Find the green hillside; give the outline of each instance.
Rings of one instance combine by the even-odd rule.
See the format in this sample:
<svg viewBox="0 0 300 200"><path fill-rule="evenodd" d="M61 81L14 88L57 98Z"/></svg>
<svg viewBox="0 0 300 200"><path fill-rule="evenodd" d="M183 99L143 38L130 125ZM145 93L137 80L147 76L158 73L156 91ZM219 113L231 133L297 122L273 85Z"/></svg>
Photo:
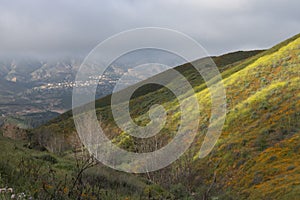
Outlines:
<svg viewBox="0 0 300 200"><path fill-rule="evenodd" d="M253 51L240 51L218 56L213 57L213 59L216 64L221 72L225 72L223 74L224 77L228 76L228 69L235 71L239 70L246 66L242 61L247 61L247 63L253 62L256 58L254 56L261 55L259 54L265 51L261 50L255 50ZM70 136L73 140L75 128L72 117L72 113L73 112L69 111L54 119L50 121L44 125L34 130L34 132L38 134L55 135L55 137L62 137L61 133L65 133L68 137ZM188 63L181 66L176 67L175 69L185 76L194 88L196 90L202 90L204 85L199 86L199 83L203 83L201 76L198 76L198 72ZM137 99L142 96L146 95L151 96L154 91L160 92L161 86L157 85L147 85L144 86L133 94L132 100ZM96 101L96 106L99 111L104 112L103 115L106 113L111 116L109 107L110 103L110 95ZM159 79L165 73L162 73L154 77ZM146 107L142 108L138 107L133 110L143 109L145 111ZM167 92L166 99L170 101L170 95L169 97ZM120 92L127 92L124 90Z"/></svg>
<svg viewBox="0 0 300 200"><path fill-rule="evenodd" d="M212 152L203 159L198 159L198 153L208 126L210 115L210 93L196 71L188 64L175 68L187 78L197 93L197 97L201 106L200 128L192 147L177 161L171 165L159 171L133 177L138 181L148 179L152 189L154 186L157 196L147 193L150 199L164 199L168 198L181 199L299 199L300 194L300 73L300 33L266 51L259 51L248 53L240 52L213 58L222 73L223 81L226 90L227 110L226 120L222 134ZM97 114L102 123L102 127L116 144L130 151L137 152L152 151L167 144L176 132L180 115L176 98L165 88L154 85L146 85L136 91L130 101L131 115L136 123L142 125L149 122L148 111L150 106L158 103L163 105L169 112L166 125L156 138L142 140L132 137L118 128L114 123L110 107L110 95L96 102ZM44 148L59 154L65 154L65 158L54 155L58 159L67 159L70 154L64 152L73 148L76 143L80 147L74 126L71 112L67 112L43 126L29 132L30 138L28 146L32 148ZM157 147L153 147L154 139L160 141ZM148 149L141 149L140 144L146 145ZM144 188L146 183L142 181L139 187ZM153 78L160 78L161 74ZM113 174L113 169L108 172Z"/></svg>
<svg viewBox="0 0 300 200"><path fill-rule="evenodd" d="M197 162L195 170L201 171L207 169L205 163L209 162L218 163L214 171L219 175L216 187L234 197L253 199L297 199L300 194L299 148L300 114L300 74L299 70L300 64L300 35L298 35L277 47L276 51L267 52L257 60L241 70L224 79L227 94L228 112L223 132L218 144L208 158L201 161ZM198 94L204 96L208 93L205 89ZM208 100L203 99L202 103L207 104Z"/></svg>
<svg viewBox="0 0 300 200"><path fill-rule="evenodd" d="M266 51L261 53L225 70L222 74L227 96L227 116L222 135L213 151L209 156L201 160L197 158L203 136L206 131L210 114L210 94L206 88L205 84L194 86L201 106L200 130L195 144L185 156L167 169L152 174L159 183L167 186L180 182L190 193L201 194L209 191L208 196L214 196L223 199L297 199L300 195L299 135L300 131L300 74L299 70L300 64L300 34ZM172 96L164 88L139 97L131 101L132 108L131 112L137 123L144 124L148 123L147 112L149 105L162 102L165 107L171 111L171 118L158 137L162 147L168 142L177 127L176 123L180 115L176 100L168 101L162 101ZM135 144L141 144L139 140L133 138L122 132L114 125L109 111L105 114L105 107L100 112L107 130L116 134L114 138L117 144L133 151L140 151ZM185 76L193 83L192 73ZM175 177L171 181L165 182L166 177ZM193 157L195 159L186 161L189 157ZM209 190L214 179L217 180ZM175 171L181 175L174 175ZM156 178L163 175L165 178ZM149 140L149 144L155 144Z"/></svg>
<svg viewBox="0 0 300 200"><path fill-rule="evenodd" d="M85 170L81 177L80 182L74 183L80 171L80 167L84 167L86 163L95 165L94 160L90 163L89 156L83 158L81 149L74 150L81 146L74 131L74 125L71 116L71 112L68 112L37 129L25 131L20 129L20 133L23 135L27 133L28 140L20 140L16 141L0 136L0 150L1 154L0 171L0 187L12 187L16 194L24 193L29 196L39 199L73 199L79 196L83 199L92 199L101 196L101 199L148 199L149 197L157 199L166 198L172 199L176 198L172 193L176 193L178 188L174 187L175 191L169 192L158 186L158 182L146 180L149 178L138 177L128 174L117 172L101 165L94 166ZM214 58L220 69L229 68L232 63L237 63L262 51L250 51L248 52L237 52ZM194 77L192 73L195 71L187 64L177 68L193 81ZM108 105L109 96L98 101L99 106L104 104ZM147 87L147 92L159 89L159 87ZM16 128L10 137L19 135ZM137 94L135 98L142 96L146 91ZM9 193L7 196L3 195L0 198L9 198ZM58 154L50 153L52 151Z"/></svg>

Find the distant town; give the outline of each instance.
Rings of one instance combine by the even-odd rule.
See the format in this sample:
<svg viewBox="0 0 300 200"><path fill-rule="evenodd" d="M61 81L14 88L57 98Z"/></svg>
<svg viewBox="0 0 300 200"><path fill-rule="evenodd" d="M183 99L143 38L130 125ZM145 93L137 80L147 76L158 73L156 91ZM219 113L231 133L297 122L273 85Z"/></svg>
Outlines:
<svg viewBox="0 0 300 200"><path fill-rule="evenodd" d="M116 73L115 75L111 74L110 76L103 75L99 76L90 76L88 80L86 81L76 81L78 82L72 81L65 81L53 83L49 83L39 86L34 87L33 90L46 90L61 89L77 87L87 87L93 85L113 85L116 83L119 76Z"/></svg>

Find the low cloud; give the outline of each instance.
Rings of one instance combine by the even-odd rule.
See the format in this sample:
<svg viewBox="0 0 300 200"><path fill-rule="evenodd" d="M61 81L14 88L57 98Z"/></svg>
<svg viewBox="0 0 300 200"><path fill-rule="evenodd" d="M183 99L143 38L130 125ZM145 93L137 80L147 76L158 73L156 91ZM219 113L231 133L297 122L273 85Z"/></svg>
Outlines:
<svg viewBox="0 0 300 200"><path fill-rule="evenodd" d="M206 48L211 55L219 54L234 50L247 49L267 48L287 38L300 32L300 14L299 10L300 0L267 0L263 1L255 0L236 0L220 1L214 0L210 1L196 0L181 1L177 0L157 0L149 1L127 0L105 1L88 0L83 2L68 0L52 0L42 1L38 0L16 1L2 0L0 6L0 53L15 55L23 54L54 55L64 54L68 55L77 54L85 55L100 42L110 36L124 30L147 26L154 26L175 29L191 36Z"/></svg>

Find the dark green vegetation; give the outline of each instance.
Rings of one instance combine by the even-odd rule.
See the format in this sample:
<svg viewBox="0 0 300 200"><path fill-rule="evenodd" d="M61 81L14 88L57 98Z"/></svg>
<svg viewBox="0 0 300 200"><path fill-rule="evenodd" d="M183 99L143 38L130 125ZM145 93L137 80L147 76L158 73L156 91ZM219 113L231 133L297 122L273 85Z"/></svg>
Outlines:
<svg viewBox="0 0 300 200"><path fill-rule="evenodd" d="M30 113L22 116L18 116L14 117L15 116L7 117L3 120L4 125L5 124L10 124L23 129L31 129L35 127L38 127L52 119L58 116L59 116L59 114L54 112L48 111L44 112L34 113Z"/></svg>
<svg viewBox="0 0 300 200"><path fill-rule="evenodd" d="M176 162L162 170L144 175L135 176L116 172L99 165L83 172L81 181L75 184L79 191L84 190L78 195L93 195L89 187L102 188L108 195L118 195L117 199L136 199L140 198L145 199L270 199L298 199L300 194L300 68L300 34L266 51L258 52L239 52L213 58L221 71L227 95L227 115L222 134L212 152L205 159L198 159L199 150L208 126L210 115L210 94L202 80L192 67L188 64L175 68L188 79L196 92L201 107L200 128L196 139L191 148ZM43 172L47 174L47 167L52 166L57 172L55 181L48 181L50 188L54 188L52 193L61 190L55 185L64 180L64 174L75 177L78 172L73 154L69 152L78 141L74 126L71 112L67 112L43 126L28 133L31 137L24 147L17 142L17 150L11 149L15 143L6 139L1 139L1 148L6 145L8 151L21 157L14 156L8 163L5 153L5 159L1 159L1 183L29 192L33 195L36 189L42 193L43 183L37 182L34 189L27 185L23 187L14 177L15 173L11 173L6 165L10 165L13 170L22 171L18 164L22 156L32 160L36 163L42 163ZM114 124L109 104L110 95L96 102L97 113L107 134L116 144L130 151L139 152L153 151L155 146L161 147L168 143L177 130L179 114L177 100L167 89L152 85L147 85L135 92L130 103L132 117L137 124L144 124L149 121L148 114L149 107L156 103L162 104L169 113L166 125L157 137L144 140L134 138L123 132ZM83 177L99 177L105 180L107 184L101 186L101 181L89 182L91 179ZM66 185L66 191L63 195L69 194L72 188L72 177ZM55 154L29 149L27 147L39 149L45 148ZM114 178L119 176L123 177L124 184ZM113 199L117 197L111 196L107 199ZM74 191L70 195L77 195Z"/></svg>
<svg viewBox="0 0 300 200"><path fill-rule="evenodd" d="M100 199L125 199L128 197L135 199L146 199L150 195L158 197L163 196L172 198L171 194L163 189L159 186L149 183L146 179L132 175L118 172L99 165L95 160L83 152L64 152L63 154L57 155L45 151L39 151L28 148L28 142L24 141L16 141L0 136L0 154L1 158L0 167L0 185L4 188L5 186L13 188L15 195L23 193L28 197L20 199L29 199L30 196L36 199ZM11 193L0 195L0 199L10 199Z"/></svg>

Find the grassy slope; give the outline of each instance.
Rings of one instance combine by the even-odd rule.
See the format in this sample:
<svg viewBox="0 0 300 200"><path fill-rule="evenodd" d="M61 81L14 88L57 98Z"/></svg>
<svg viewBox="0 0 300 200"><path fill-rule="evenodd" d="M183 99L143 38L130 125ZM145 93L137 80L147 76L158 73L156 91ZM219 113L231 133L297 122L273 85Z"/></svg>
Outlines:
<svg viewBox="0 0 300 200"><path fill-rule="evenodd" d="M194 186L210 184L212 172L216 172L217 180L211 195L220 196L226 198L235 197L255 199L259 198L270 199L280 198L291 199L298 195L300 191L299 182L300 178L299 153L299 111L300 107L299 82L300 39L298 35L270 49L245 60L237 63L229 68L224 67L223 76L227 94L228 113L223 133L212 153L207 158L200 160L194 157L192 175L188 177ZM133 116L142 123L148 119L145 115L147 102L160 102L155 97L163 98L171 96L163 88L144 95L137 95L132 101L134 105L132 109ZM199 134L200 139L205 132L210 114L209 110L210 96L203 83L194 87L198 94L199 100L202 106L201 127ZM106 128L117 135L116 141L125 147L132 148L132 139L121 133L113 123L111 115L107 107L101 107L97 110L105 114L103 121L107 124ZM58 135L63 131L72 133L74 129L70 111L40 129L53 129ZM176 101L164 101L165 106L171 109L173 118L178 117ZM171 119L171 123L166 127L164 137L172 131L176 121ZM97 102L98 106L108 105L109 96ZM190 81L194 78L193 72L185 69L186 75ZM202 141L198 140L192 149L198 150ZM156 91L160 95L155 95Z"/></svg>
<svg viewBox="0 0 300 200"><path fill-rule="evenodd" d="M206 162L212 161L219 164L215 170L219 176L218 182L219 187L243 198L255 199L259 198L268 199L284 199L295 198L300 195L300 187L299 182L300 178L299 157L299 132L300 128L299 124L300 120L300 81L299 77L300 57L300 39L298 35L290 40L280 45L280 48L275 51L265 52L266 55L261 57L254 62L238 72L233 74L224 80L227 93L228 113L222 136L214 150L209 157L201 161L196 162L198 171L207 170ZM207 98L200 102L208 106L209 99ZM198 94L208 97L206 89Z"/></svg>
<svg viewBox="0 0 300 200"><path fill-rule="evenodd" d="M300 178L299 157L299 145L297 141L299 137L300 107L300 81L299 77L300 45L300 34L286 41L223 72L224 84L226 88L228 113L222 136L214 150L206 159L201 160L195 159L191 181L194 176L193 185L197 185L210 182L212 171L216 172L218 179L216 186L215 195L226 198L230 196L251 199L261 198L266 199L288 199L295 198L300 195L300 189L299 182ZM201 138L201 133L205 133L210 113L210 96L208 91L204 85L200 86L199 99L202 109L201 123L204 128L200 130L199 140ZM199 150L201 140L193 147ZM171 104L170 108L175 110L176 104ZM224 192L228 192L228 196L222 196ZM139 97L144 101L148 98ZM204 170L209 175L203 174ZM147 96L157 96L151 94Z"/></svg>
<svg viewBox="0 0 300 200"><path fill-rule="evenodd" d="M35 145L29 141L14 141L0 136L0 155L1 159L0 166L0 187L6 186L13 187L16 193L24 192L28 195L38 198L45 198L51 194L45 194L45 190L42 188L44 184L53 195L56 191L63 190L62 198L67 198L67 193L72 184L72 177L76 175L76 171L75 162L73 157L73 153L67 152L60 156L47 152L27 148ZM148 183L143 179L130 175L120 173L102 166L98 166L88 170L85 174L85 179L97 180L101 180L102 184L97 184L102 188L100 193L104 193L103 198L111 199L112 198L117 199L118 198L123 199L127 196L139 198L144 196L148 196L150 189L152 197L170 196L169 192L164 192L160 187ZM53 146L57 145L57 151L63 150L60 142L65 142L66 139L71 144L74 140L73 122L69 112L56 119L39 129L46 130L42 132L43 136L46 141L50 140ZM221 69L227 67L226 64L234 62L238 62L262 51L251 51L249 52L238 52L225 55L219 57L215 57L216 62ZM184 65L177 68L183 72L188 77L192 75L192 70L189 65ZM64 185L59 185L66 180L65 175L69 177ZM67 145L67 149L73 148L72 145ZM53 177L48 175L54 171ZM144 93L139 93L136 98L142 95ZM107 98L103 98L106 105L106 102ZM49 150L56 150L54 147ZM149 87L150 91L154 89ZM49 138L46 134L50 134ZM5 196L0 196L1 199Z"/></svg>
<svg viewBox="0 0 300 200"><path fill-rule="evenodd" d="M246 66L242 61L247 61L248 64L254 61L253 57L257 56L264 52L263 50L256 50L252 51L240 51L219 56L212 57L214 61L220 70L223 71L223 75L225 78L229 74L225 72L233 68L233 71L237 71L241 69ZM74 125L72 117L72 113L73 112L69 111L50 121L44 125L34 130L34 132L42 132L50 129L53 134L58 137L61 137L62 132L67 135L74 134ZM193 67L189 64L185 64L177 67L175 69L184 75L191 84L196 88L199 84L203 82L201 78ZM132 99L138 99L139 96L142 99L144 99L146 94L149 96L153 94L152 92L156 91L159 92L160 87L156 85L149 85L136 92L135 92ZM99 111L110 112L108 107L110 103L110 95L96 101L96 107ZM206 86L202 85L198 90L201 90ZM111 116L111 113L106 114ZM139 107L135 110L140 109ZM140 99L136 101L141 101Z"/></svg>

